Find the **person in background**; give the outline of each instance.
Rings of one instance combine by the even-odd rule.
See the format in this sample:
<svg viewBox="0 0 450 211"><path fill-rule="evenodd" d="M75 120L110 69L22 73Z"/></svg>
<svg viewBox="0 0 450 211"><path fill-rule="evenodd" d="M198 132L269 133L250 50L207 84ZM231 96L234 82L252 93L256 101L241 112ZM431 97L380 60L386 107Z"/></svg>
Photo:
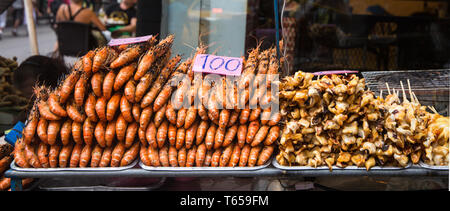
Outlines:
<svg viewBox="0 0 450 211"><path fill-rule="evenodd" d="M92 24L98 28L103 31L107 29L106 28L104 24L99 20L97 16L92 10L82 6L84 2L83 0L71 0L71 4L64 4L60 6L56 15L56 21L66 21L70 20L72 21L79 22L87 24Z"/></svg>
<svg viewBox="0 0 450 211"><path fill-rule="evenodd" d="M0 14L0 40L2 39L3 31L4 27L5 29L6 24L7 14L7 10L4 11L4 12Z"/></svg>
<svg viewBox="0 0 450 211"><path fill-rule="evenodd" d="M49 57L37 55L38 56L32 56L23 61L15 71L13 78L13 85L18 89L22 91L23 96L31 100L30 102L34 101L33 91L33 87L37 84L44 85L53 89L57 87L59 81L63 76L63 75L68 73L68 69L62 61L58 59L54 59ZM15 117L14 122L16 123L19 121L25 122L27 115L28 111L21 113Z"/></svg>
<svg viewBox="0 0 450 211"><path fill-rule="evenodd" d="M62 4L70 4L70 0L48 0L47 3L47 13L51 15L52 16L51 21L52 27L55 22L56 20L56 15L59 8Z"/></svg>
<svg viewBox="0 0 450 211"><path fill-rule="evenodd" d="M135 6L138 0L121 0L121 2L112 4L108 6L105 10L106 18L106 24L112 26L107 29L112 32L112 38L123 37L130 37L136 30L136 24L137 20L136 16L137 10L136 12Z"/></svg>
<svg viewBox="0 0 450 211"><path fill-rule="evenodd" d="M102 6L103 2L103 0L92 0L94 6L94 10L98 15L98 13Z"/></svg>
<svg viewBox="0 0 450 211"><path fill-rule="evenodd" d="M34 16L36 24L38 24L37 19L38 17L42 17L43 15L42 10L41 12L39 5L40 7L40 1L36 0L32 0L32 4L33 8Z"/></svg>
<svg viewBox="0 0 450 211"><path fill-rule="evenodd" d="M106 31L106 27L99 19L95 13L90 9L83 7L84 0L71 0L71 3L67 5L65 4L60 7L57 13L56 18L56 22L67 21L73 21L82 23L87 24L91 24L98 28L101 31ZM96 43L91 46L95 47L101 46L106 44L106 39L102 36L100 32L92 29L92 35L95 39Z"/></svg>
<svg viewBox="0 0 450 211"><path fill-rule="evenodd" d="M83 7L88 8L95 12L95 7L94 9L95 5L95 2L92 0L83 0Z"/></svg>
<svg viewBox="0 0 450 211"><path fill-rule="evenodd" d="M12 31L13 36L18 36L17 30L20 25L22 24L24 15L24 4L23 0L15 0L12 5L13 11L13 17L14 27Z"/></svg>

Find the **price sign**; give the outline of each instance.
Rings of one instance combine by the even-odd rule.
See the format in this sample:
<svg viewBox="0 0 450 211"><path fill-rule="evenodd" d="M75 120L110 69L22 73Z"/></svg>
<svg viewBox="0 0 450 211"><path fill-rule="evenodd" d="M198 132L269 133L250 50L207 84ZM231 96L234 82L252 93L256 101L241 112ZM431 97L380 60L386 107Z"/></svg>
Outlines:
<svg viewBox="0 0 450 211"><path fill-rule="evenodd" d="M344 70L329 70L331 71L326 71L314 72L313 75L325 75L338 74L353 73L358 73L358 71Z"/></svg>
<svg viewBox="0 0 450 211"><path fill-rule="evenodd" d="M128 44L132 44L136 43L145 42L149 40L152 36L153 35L147 35L149 36L134 37L130 38L112 39L111 40L108 44L110 46L114 46Z"/></svg>
<svg viewBox="0 0 450 211"><path fill-rule="evenodd" d="M225 75L230 75L237 76L241 75L243 59L236 57L230 57L218 56L207 54L198 54L195 59L193 69L194 72L211 73Z"/></svg>

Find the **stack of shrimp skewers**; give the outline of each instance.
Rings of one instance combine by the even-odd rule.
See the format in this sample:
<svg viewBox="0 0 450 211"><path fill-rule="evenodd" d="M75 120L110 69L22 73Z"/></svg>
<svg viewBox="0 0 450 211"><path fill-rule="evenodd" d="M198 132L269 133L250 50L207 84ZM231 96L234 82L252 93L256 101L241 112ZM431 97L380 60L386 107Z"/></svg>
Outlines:
<svg viewBox="0 0 450 211"><path fill-rule="evenodd" d="M183 61L180 55L172 55L171 47L175 37L171 35L157 42L156 36L143 43L115 46L107 46L90 51L76 62L71 71L61 82L59 86L52 90L44 86L35 86L36 100L23 132L23 137L16 142L15 163L22 168L45 168L112 167L127 166L139 157L146 165L159 166L251 166L265 164L273 153L280 129L277 124L281 116L269 109L262 109L259 105L254 109L240 109L237 105L238 101L249 107L249 103L257 102L258 98L264 99L267 105L275 96L266 88L253 87L252 83L242 87L242 100L235 94L241 92L239 86L208 84L207 75L195 74L192 69L195 56L206 52L206 47L202 45L196 49L194 56ZM265 82L265 73L277 74L279 65L273 48L260 52L258 47L251 52L250 59L254 63L245 65L245 75L255 74L258 81ZM253 95L249 95L252 88L260 88ZM181 76L188 76L180 83L176 80ZM193 103L195 99L203 101L199 106ZM227 92L235 93L232 97L226 96ZM265 120L260 119L264 114ZM216 107L223 104L223 108ZM226 81L221 75L221 80Z"/></svg>
<svg viewBox="0 0 450 211"><path fill-rule="evenodd" d="M261 82L266 82L265 73L277 74L279 66L274 47L259 53L259 46L251 51L245 63L242 76L238 78L236 84L226 82L225 76L220 77L221 84L210 83L206 74L193 73L193 62L198 54L205 54L206 46L201 45L196 50L194 56L183 62L171 76L160 92L153 101L153 117L145 130L139 130L139 136L141 143L140 158L145 166L160 167L251 167L266 164L275 150L275 145L280 133L278 122L281 117L278 112L271 112L270 108L262 109L261 104L268 105L273 97L268 86L260 89L248 79L255 76ZM175 86L168 85L176 78L178 74L186 74L188 78ZM250 109L250 102L254 100L255 108ZM264 97L265 101L261 102L256 101ZM201 103L195 105L196 100Z"/></svg>

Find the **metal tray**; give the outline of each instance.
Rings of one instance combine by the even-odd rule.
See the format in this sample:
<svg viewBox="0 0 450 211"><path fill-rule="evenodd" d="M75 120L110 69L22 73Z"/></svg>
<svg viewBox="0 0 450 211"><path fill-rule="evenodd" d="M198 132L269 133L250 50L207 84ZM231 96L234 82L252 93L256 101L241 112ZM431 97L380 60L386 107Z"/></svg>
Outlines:
<svg viewBox="0 0 450 211"><path fill-rule="evenodd" d="M321 166L314 168L315 167L305 166L284 166L280 165L276 159L273 159L272 163L274 167L279 169L286 170L325 170L323 169L329 170L329 166ZM399 167L379 166L375 166L373 167L368 171L373 170L399 170L406 169L412 166L412 162L408 162L410 163L405 167ZM347 170L362 170L367 171L365 167L349 166L348 166L344 168L333 166L332 169Z"/></svg>
<svg viewBox="0 0 450 211"><path fill-rule="evenodd" d="M214 171L218 170L223 171L250 171L262 169L270 165L273 158L271 158L264 164L260 166L250 167L157 167L147 166L142 163L142 161L139 162L139 166L143 169L151 171Z"/></svg>
<svg viewBox="0 0 450 211"><path fill-rule="evenodd" d="M159 182L154 185L150 186L138 187L116 187L99 185L95 186L79 186L59 187L45 187L39 186L40 191L41 190L50 191L149 191L157 189L164 185L165 182L167 178L165 177L161 177L159 181Z"/></svg>
<svg viewBox="0 0 450 211"><path fill-rule="evenodd" d="M15 162L11 162L10 167L14 170L18 171L33 172L49 172L70 171L118 171L129 169L133 167L137 164L139 159L137 157L130 165L119 167L99 167L93 168L89 167L79 168L81 167L71 168L22 168L15 165Z"/></svg>
<svg viewBox="0 0 450 211"><path fill-rule="evenodd" d="M420 161L419 164L420 167L428 169L437 170L444 170L448 171L449 170L449 166L435 166L429 165L425 163L422 161Z"/></svg>

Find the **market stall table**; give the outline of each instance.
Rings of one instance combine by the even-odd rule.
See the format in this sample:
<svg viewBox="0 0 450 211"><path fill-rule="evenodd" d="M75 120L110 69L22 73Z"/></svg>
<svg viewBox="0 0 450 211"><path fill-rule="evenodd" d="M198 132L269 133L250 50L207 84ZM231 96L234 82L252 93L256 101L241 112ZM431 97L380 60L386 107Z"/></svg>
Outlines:
<svg viewBox="0 0 450 211"><path fill-rule="evenodd" d="M150 171L138 168L129 169L120 171L104 171L100 172L96 171L66 171L44 172L28 172L9 170L5 173L5 177L11 178L11 191L17 191L22 190L21 179L24 178L66 178L89 177L93 178L112 177L285 177L289 178L296 177L322 177L345 176L378 176L401 177L417 177L421 176L434 177L448 177L450 171L446 170L433 170L423 168L417 165L414 165L409 168L397 170L385 170L373 169L369 171L361 170L335 169L331 172L327 169L301 170L281 170L271 166L263 169L251 171L224 171L216 170L194 171Z"/></svg>

